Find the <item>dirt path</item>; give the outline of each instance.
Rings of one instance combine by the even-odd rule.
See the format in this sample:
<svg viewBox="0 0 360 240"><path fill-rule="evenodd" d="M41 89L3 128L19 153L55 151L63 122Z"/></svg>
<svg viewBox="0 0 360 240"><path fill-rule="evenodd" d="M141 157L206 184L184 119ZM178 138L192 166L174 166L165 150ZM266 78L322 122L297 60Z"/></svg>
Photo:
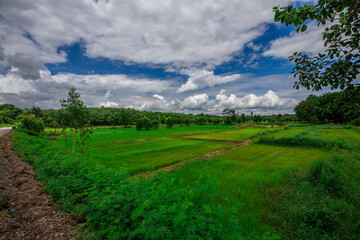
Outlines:
<svg viewBox="0 0 360 240"><path fill-rule="evenodd" d="M178 168L184 164L189 162L202 160L204 159L208 159L212 158L217 155L222 154L240 147L242 147L249 144L253 142L253 139L248 139L250 140L241 141L238 144L225 148L211 152L205 154L197 157L182 161L156 170L145 172L131 176L130 178L145 177L151 177L151 175L155 175L161 171L166 172L168 172L176 168Z"/></svg>
<svg viewBox="0 0 360 240"><path fill-rule="evenodd" d="M4 135L9 132L11 132L9 131L13 128L9 127L5 127L7 128L0 128L0 138L3 134Z"/></svg>
<svg viewBox="0 0 360 240"><path fill-rule="evenodd" d="M245 128L241 128L222 130L206 132L181 135L155 138L145 139L126 140L120 141L111 142L94 144L88 144L92 146L101 145L114 144L130 142L139 142L157 140L173 138L177 138L193 140L206 140L210 141L213 139L205 139L189 138L185 138L183 137L198 135L202 135L214 133L218 133L222 132L233 131L241 129L250 128L248 127L243 127ZM223 140L228 142L230 142L228 141L236 143L233 141L231 141ZM237 144L240 141L236 141Z"/></svg>
<svg viewBox="0 0 360 240"><path fill-rule="evenodd" d="M41 182L36 180L33 171L32 166L24 162L18 154L13 149L10 135L8 134L0 137L0 230L0 240L11 239L11 240L44 239L70 239L77 234L77 222L61 211L52 205L49 195L45 191Z"/></svg>
<svg viewBox="0 0 360 240"><path fill-rule="evenodd" d="M228 140L214 139L210 139L194 138L190 138L178 137L179 139L190 140L206 141L217 142L233 143L237 144L241 143L244 141L236 140Z"/></svg>

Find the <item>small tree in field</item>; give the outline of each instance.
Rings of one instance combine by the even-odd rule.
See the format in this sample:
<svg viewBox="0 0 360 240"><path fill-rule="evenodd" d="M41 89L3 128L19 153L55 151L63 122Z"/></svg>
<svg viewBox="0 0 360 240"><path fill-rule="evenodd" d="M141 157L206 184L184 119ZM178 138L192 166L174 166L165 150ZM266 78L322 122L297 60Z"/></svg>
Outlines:
<svg viewBox="0 0 360 240"><path fill-rule="evenodd" d="M61 114L61 124L64 131L68 126L72 129L74 134L72 152L74 152L75 148L76 136L79 130L80 132L80 137L83 145L86 138L88 138L90 133L92 133L91 128L88 128L88 112L86 107L84 103L80 98L80 94L75 88L71 88L68 93L68 98L60 100L61 106L62 107Z"/></svg>

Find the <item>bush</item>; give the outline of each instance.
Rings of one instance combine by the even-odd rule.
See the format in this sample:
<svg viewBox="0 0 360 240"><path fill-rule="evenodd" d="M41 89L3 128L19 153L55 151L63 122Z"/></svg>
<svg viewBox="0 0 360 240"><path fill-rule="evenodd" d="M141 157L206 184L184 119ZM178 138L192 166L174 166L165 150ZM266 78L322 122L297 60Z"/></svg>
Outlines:
<svg viewBox="0 0 360 240"><path fill-rule="evenodd" d="M359 117L355 119L350 123L355 126L360 126L360 117Z"/></svg>
<svg viewBox="0 0 360 240"><path fill-rule="evenodd" d="M138 130L142 130L144 127L144 119L143 118L139 118L138 120L137 118L136 125L136 129Z"/></svg>
<svg viewBox="0 0 360 240"><path fill-rule="evenodd" d="M168 128L172 128L174 124L173 119L171 118L167 118L165 122L165 123L167 127Z"/></svg>
<svg viewBox="0 0 360 240"><path fill-rule="evenodd" d="M26 129L30 133L34 133L38 134L44 131L45 127L44 122L41 120L36 119L34 116L30 115L26 116L25 116L22 121L22 128Z"/></svg>
<svg viewBox="0 0 360 240"><path fill-rule="evenodd" d="M143 121L145 130L150 130L152 127L152 123L150 119L148 118L143 118Z"/></svg>
<svg viewBox="0 0 360 240"><path fill-rule="evenodd" d="M160 123L159 121L155 120L152 121L152 127L153 125L154 129L157 129L159 127Z"/></svg>

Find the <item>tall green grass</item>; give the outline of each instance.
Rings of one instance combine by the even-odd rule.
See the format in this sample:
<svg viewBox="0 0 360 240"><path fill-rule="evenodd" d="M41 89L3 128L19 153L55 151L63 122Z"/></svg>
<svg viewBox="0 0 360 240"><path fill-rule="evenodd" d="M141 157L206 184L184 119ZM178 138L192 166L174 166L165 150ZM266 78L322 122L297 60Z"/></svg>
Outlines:
<svg viewBox="0 0 360 240"><path fill-rule="evenodd" d="M342 239L346 240L355 239L360 239L360 160L359 154L351 153L335 153L332 159L327 161L323 160L315 162L303 171L292 172L285 177L281 187L279 190L267 196L273 200L269 203L270 213L266 215L269 222L276 227L279 232L281 232L284 239L302 239L310 240L325 239L329 240Z"/></svg>

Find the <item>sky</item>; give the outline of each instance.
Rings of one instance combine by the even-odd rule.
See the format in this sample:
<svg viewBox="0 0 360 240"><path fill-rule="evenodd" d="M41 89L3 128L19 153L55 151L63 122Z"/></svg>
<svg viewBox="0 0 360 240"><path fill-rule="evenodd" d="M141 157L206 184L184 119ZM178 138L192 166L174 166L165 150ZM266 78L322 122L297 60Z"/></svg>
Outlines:
<svg viewBox="0 0 360 240"><path fill-rule="evenodd" d="M294 27L290 27L274 22L273 6L314 4L309 0L296 1L286 0L277 1L273 0L157 0L39 0L35 1L21 0L0 0L0 104L9 103L22 108L36 106L43 109L60 108L59 100L65 98L70 88L75 86L88 107L123 107L151 111L219 114L225 108L231 108L240 113L268 115L282 113L293 113L294 106L311 94L321 94L327 90L315 93L305 89L293 90L295 80L291 74L294 65L287 59L294 51L305 52L310 55L324 51L321 33L323 29L314 24L309 24L307 32L295 33Z"/></svg>

